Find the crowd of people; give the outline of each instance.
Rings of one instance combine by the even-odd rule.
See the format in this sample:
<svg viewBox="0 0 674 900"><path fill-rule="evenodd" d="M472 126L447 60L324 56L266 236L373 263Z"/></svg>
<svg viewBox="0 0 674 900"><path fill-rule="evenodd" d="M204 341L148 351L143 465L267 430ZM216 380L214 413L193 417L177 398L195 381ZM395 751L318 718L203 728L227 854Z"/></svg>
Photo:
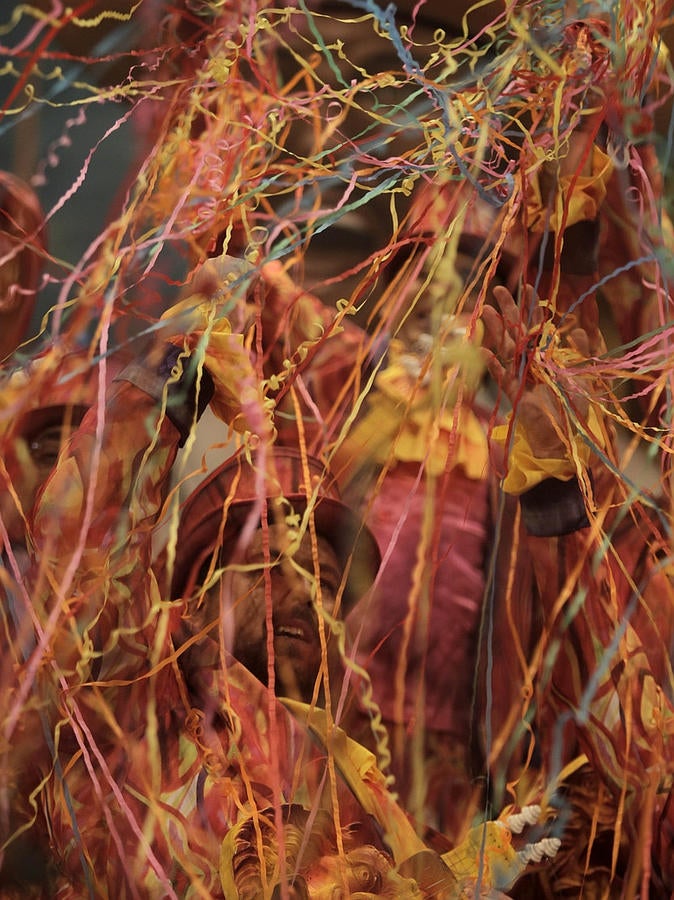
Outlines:
<svg viewBox="0 0 674 900"><path fill-rule="evenodd" d="M674 596L671 576L666 277L639 249L644 240L666 253L674 246L666 216L655 229L629 194L637 182L661 184L652 145L633 147L638 164L621 169L611 156L604 22L573 22L564 33L561 61L576 76L580 52L597 78L583 96L564 152L522 168L522 203L497 207L463 173L419 178L395 243L382 260L377 316L365 324L312 294L279 255L251 245L251 221L228 220L219 233L190 241L191 271L147 328L115 317L103 284L100 302L82 297L59 332L28 351L22 345L39 287L45 244L40 206L27 184L4 174L0 213L0 345L2 696L0 759L0 898L239 898L667 897L674 889L674 677ZM620 425L600 304L626 345L649 335L665 362L635 394L658 440L665 475L661 495L638 492L621 476L616 431ZM209 408L228 458L212 470L186 473L179 462ZM197 146L208 126L206 113L189 137Z"/></svg>

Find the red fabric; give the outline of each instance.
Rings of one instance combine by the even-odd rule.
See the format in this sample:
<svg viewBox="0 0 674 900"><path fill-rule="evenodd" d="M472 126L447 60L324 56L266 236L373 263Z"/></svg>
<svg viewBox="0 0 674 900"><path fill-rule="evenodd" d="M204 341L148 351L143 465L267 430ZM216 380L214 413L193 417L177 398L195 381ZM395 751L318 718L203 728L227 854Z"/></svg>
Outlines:
<svg viewBox="0 0 674 900"><path fill-rule="evenodd" d="M425 679L425 725L464 740L470 728L470 704L473 688L476 628L479 622L485 581L484 564L489 515L487 481L477 482L466 477L462 469L456 467L444 475L437 487L435 516L425 573L428 583L427 601L419 596L419 608L427 603L428 625L417 635L422 609L411 609L409 599L421 548L423 520L429 502L426 482L417 464L398 464L385 478L366 519L377 539L384 558L373 595L355 615L360 634L359 656L371 676L376 697L386 721L410 723L417 717L416 707L421 678ZM403 707L396 695L394 674L405 657L405 694ZM411 628L410 645L405 646L404 629Z"/></svg>

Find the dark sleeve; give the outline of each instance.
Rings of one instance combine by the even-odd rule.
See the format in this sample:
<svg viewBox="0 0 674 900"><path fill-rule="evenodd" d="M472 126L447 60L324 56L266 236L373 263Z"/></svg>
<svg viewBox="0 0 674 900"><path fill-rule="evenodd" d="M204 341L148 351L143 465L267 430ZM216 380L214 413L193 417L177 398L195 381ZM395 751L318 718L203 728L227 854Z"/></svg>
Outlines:
<svg viewBox="0 0 674 900"><path fill-rule="evenodd" d="M596 278L598 269L599 225L599 219L593 220L582 220L566 228L564 232L564 242L559 260L561 271L568 275L581 275ZM551 235L545 247L543 266L546 271L552 271L555 263L555 239Z"/></svg>
<svg viewBox="0 0 674 900"><path fill-rule="evenodd" d="M550 478L545 480L520 496L520 503L523 521L528 532L534 537L551 537L569 534L589 526L585 500L579 482L575 477L567 481Z"/></svg>
<svg viewBox="0 0 674 900"><path fill-rule="evenodd" d="M177 347L168 345L158 365L153 367L140 362L132 362L116 377L115 381L127 381L144 391L161 404L166 388L166 415L180 433L180 447L184 444L194 423L199 420L214 393L214 384L207 369L197 367L192 359L185 355L184 351Z"/></svg>

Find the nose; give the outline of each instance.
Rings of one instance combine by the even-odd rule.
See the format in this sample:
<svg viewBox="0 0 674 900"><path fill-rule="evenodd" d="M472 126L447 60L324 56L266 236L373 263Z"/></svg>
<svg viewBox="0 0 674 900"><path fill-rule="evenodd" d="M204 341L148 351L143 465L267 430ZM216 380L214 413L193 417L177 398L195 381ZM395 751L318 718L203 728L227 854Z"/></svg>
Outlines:
<svg viewBox="0 0 674 900"><path fill-rule="evenodd" d="M298 571L288 564L280 567L275 583L275 587L273 595L274 606L278 609L288 606L312 606L313 596L312 579Z"/></svg>

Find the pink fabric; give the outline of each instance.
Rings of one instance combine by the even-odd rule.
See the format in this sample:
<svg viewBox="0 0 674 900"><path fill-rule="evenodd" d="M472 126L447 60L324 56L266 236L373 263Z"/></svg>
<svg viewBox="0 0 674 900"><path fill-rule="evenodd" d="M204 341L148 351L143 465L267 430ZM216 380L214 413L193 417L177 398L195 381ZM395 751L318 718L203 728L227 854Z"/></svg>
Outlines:
<svg viewBox="0 0 674 900"><path fill-rule="evenodd" d="M421 677L425 682L425 723L428 728L450 733L464 740L470 729L470 712L475 666L475 644L485 582L484 569L488 514L488 482L468 479L461 468L453 468L438 481L431 552L426 554L429 584L427 634L417 634L419 615L426 601L421 596L417 610L411 611L408 602L421 545L423 521L428 500L425 477L418 477L419 464L398 464L386 478L366 518L379 543L384 559L373 597L357 607L350 619L357 632L362 628L358 647L359 659L371 675L375 697L386 721L409 724L415 717L415 705ZM402 654L406 657L405 695L402 720L396 696L395 674ZM410 614L411 634L407 650L404 646L405 621Z"/></svg>

